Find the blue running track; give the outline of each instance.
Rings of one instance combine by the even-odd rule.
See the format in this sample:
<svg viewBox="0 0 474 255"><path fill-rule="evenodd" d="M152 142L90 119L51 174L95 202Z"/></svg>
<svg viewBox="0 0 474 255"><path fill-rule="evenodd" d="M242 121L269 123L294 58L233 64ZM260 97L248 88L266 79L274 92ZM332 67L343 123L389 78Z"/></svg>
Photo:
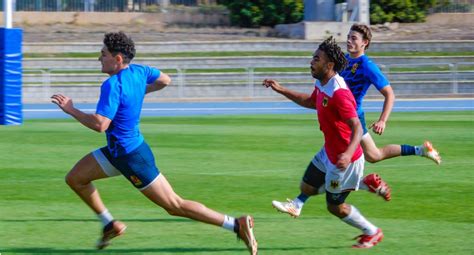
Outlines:
<svg viewBox="0 0 474 255"><path fill-rule="evenodd" d="M145 103L142 112L142 116L188 116L211 115L229 115L252 114L291 114L310 113L315 111L313 110L304 108L288 101L276 101L272 102L177 102L155 103ZM412 100L400 100L396 101L393 111L398 112L433 111L470 111L474 110L474 99L452 99ZM24 104L23 109L24 119L51 118L66 118L71 117L61 111L56 105L52 104ZM383 104L383 101L365 101L363 105L366 112L381 112ZM84 111L90 113L95 111L95 104L75 104L75 106Z"/></svg>

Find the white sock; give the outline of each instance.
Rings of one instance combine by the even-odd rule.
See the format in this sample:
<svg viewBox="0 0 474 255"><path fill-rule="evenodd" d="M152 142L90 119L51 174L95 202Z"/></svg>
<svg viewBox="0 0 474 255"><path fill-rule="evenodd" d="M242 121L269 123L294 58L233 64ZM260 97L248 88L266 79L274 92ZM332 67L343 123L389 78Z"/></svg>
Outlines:
<svg viewBox="0 0 474 255"><path fill-rule="evenodd" d="M423 154L422 146L413 146L415 149L415 154L420 156L424 155Z"/></svg>
<svg viewBox="0 0 474 255"><path fill-rule="evenodd" d="M112 222L114 218L113 217L107 209L106 210L99 214L97 214L98 217L101 221L103 225L104 226L105 226L111 222Z"/></svg>
<svg viewBox="0 0 474 255"><path fill-rule="evenodd" d="M364 234L368 235L372 235L376 234L378 228L371 223L362 215L358 209L351 205L351 211L349 215L344 218L340 219L350 225L363 231Z"/></svg>
<svg viewBox="0 0 474 255"><path fill-rule="evenodd" d="M227 215L224 215L224 221L222 225L223 228L231 231L234 232L235 222L235 218Z"/></svg>
<svg viewBox="0 0 474 255"><path fill-rule="evenodd" d="M305 203L299 199L298 198L294 198L296 199L293 199L293 201L297 208L300 209L304 206Z"/></svg>

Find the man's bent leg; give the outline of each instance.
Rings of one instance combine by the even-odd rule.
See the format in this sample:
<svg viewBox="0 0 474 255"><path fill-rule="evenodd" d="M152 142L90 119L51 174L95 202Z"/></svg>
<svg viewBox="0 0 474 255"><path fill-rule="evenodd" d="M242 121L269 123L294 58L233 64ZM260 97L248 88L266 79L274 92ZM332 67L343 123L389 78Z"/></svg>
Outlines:
<svg viewBox="0 0 474 255"><path fill-rule="evenodd" d="M325 174L315 166L313 162L310 162L307 168L300 184L300 189L301 193L295 198L292 200L288 198L286 202L282 202L274 200L272 202L272 206L278 210L279 212L286 213L295 218L300 216L304 204L310 196L311 196L323 193L324 191Z"/></svg>
<svg viewBox="0 0 474 255"><path fill-rule="evenodd" d="M353 248L370 248L374 246L383 239L383 235L382 230L374 225L370 222L362 215L358 209L351 205L344 202L350 192L337 193L333 193L327 192L326 201L327 199L327 207L329 212L339 218L344 222L360 230L364 233L355 238L358 239L357 244L353 245Z"/></svg>
<svg viewBox="0 0 474 255"><path fill-rule="evenodd" d="M375 163L383 160L395 157L401 156L401 146L394 144L387 145L382 148L378 148L375 143L370 134L368 133L362 137L361 143L366 161L371 163Z"/></svg>
<svg viewBox="0 0 474 255"><path fill-rule="evenodd" d="M107 210L103 203L97 190L91 182L100 179L109 177L104 173L101 167L97 162L91 152L79 160L65 178L66 182L85 203L97 214L99 214Z"/></svg>
<svg viewBox="0 0 474 255"><path fill-rule="evenodd" d="M224 215L209 208L198 202L183 199L176 194L163 174L160 174L154 182L141 191L144 195L156 204L164 209L171 215L189 218L198 221L218 226L225 227L228 216ZM257 254L257 242L253 232L253 219L251 216L247 215L239 218L235 221L235 227L233 230L237 235L238 238L244 241L251 254Z"/></svg>
<svg viewBox="0 0 474 255"><path fill-rule="evenodd" d="M144 195L156 204L163 208L171 215L189 218L191 219L218 226L222 226L224 222L224 215L208 208L202 204L191 200L185 200L176 194L171 186L163 174L160 174L155 181L146 188L141 191Z"/></svg>
<svg viewBox="0 0 474 255"><path fill-rule="evenodd" d="M102 237L98 241L96 245L97 249L103 249L109 245L112 238L122 235L125 231L126 225L121 222L113 220L113 218L106 208L101 199L99 193L92 183L92 181L109 177L104 171L104 170L97 160L93 153L89 153L76 163L72 170L66 175L66 182L91 209L97 214L103 225Z"/></svg>

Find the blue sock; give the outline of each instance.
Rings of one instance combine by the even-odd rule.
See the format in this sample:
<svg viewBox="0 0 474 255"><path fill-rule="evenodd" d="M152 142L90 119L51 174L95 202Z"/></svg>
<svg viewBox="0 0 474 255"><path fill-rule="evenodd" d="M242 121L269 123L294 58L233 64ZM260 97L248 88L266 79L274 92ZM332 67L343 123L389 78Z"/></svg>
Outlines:
<svg viewBox="0 0 474 255"><path fill-rule="evenodd" d="M401 144L401 155L404 156L412 155L416 155L415 147L410 145L403 144L402 146Z"/></svg>
<svg viewBox="0 0 474 255"><path fill-rule="evenodd" d="M298 198L301 202L305 203L306 201L306 200L310 197L305 194L301 193L302 194L298 195L297 200Z"/></svg>

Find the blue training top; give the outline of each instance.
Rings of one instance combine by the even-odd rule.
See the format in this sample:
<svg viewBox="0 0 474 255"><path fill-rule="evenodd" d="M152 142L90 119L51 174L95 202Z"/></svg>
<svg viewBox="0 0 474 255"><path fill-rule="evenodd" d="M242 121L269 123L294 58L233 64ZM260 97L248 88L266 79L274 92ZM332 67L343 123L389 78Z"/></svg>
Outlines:
<svg viewBox="0 0 474 255"><path fill-rule="evenodd" d="M362 104L363 99L366 94L369 87L372 83L379 91L384 87L389 85L389 82L378 67L370 58L365 55L363 55L357 58L350 58L349 54L345 54L348 61L348 64L344 70L339 74L343 77L353 94L357 104L357 112L359 115L363 113Z"/></svg>
<svg viewBox="0 0 474 255"><path fill-rule="evenodd" d="M115 158L131 152L143 143L144 139L139 130L140 115L146 90L146 85L154 82L160 77L161 73L158 69L140 65L130 64L129 66L118 73L110 77L102 83L100 97L95 114L99 114L112 120L110 125L106 131L107 144L110 152Z"/></svg>

